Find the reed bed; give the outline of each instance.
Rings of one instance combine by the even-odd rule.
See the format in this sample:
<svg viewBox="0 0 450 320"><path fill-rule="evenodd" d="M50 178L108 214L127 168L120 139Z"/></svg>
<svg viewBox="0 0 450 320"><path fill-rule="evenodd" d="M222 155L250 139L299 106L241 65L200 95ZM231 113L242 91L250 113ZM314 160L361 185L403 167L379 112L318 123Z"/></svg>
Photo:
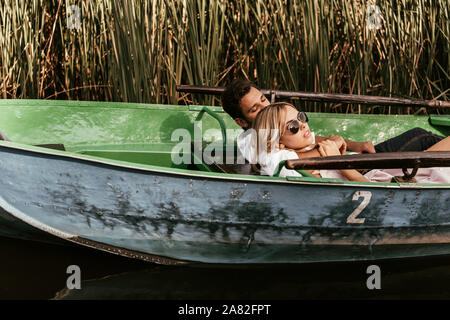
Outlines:
<svg viewBox="0 0 450 320"><path fill-rule="evenodd" d="M72 1L68 0L3 0L0 9L0 97L7 98L67 99L181 104L190 103L214 105L219 103L217 98L182 94L175 91L176 84L224 86L235 77L247 77L262 88L334 93L347 93L430 99L450 100L450 0L381 0L377 1L347 0L251 0L247 1L201 0L125 0L121 1L105 0ZM332 112L410 113L424 111L415 109L397 110L386 107L367 107L316 103L306 105L309 110ZM79 29L68 28L72 6L77 6L81 12Z"/></svg>

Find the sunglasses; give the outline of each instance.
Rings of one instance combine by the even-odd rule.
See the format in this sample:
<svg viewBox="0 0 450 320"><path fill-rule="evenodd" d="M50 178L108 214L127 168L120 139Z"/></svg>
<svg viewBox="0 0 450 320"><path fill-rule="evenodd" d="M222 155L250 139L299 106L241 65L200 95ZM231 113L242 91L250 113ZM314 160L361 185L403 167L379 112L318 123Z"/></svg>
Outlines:
<svg viewBox="0 0 450 320"><path fill-rule="evenodd" d="M287 129L293 134L295 134L299 131L300 127L300 125L299 121L305 123L307 123L309 119L305 112L300 111L297 115L298 122L297 120L293 120L289 122Z"/></svg>

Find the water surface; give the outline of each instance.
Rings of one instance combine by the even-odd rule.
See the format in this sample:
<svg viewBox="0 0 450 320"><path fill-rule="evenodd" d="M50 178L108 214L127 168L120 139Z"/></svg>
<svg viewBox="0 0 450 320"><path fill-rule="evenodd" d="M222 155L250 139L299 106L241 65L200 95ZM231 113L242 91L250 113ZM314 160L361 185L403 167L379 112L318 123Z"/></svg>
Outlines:
<svg viewBox="0 0 450 320"><path fill-rule="evenodd" d="M67 247L63 246L0 238L0 250L2 257L0 265L0 299L145 299L158 300L173 299L177 300L196 299L336 299L450 299L450 256L364 262L314 264L241 267L168 267L117 256L112 254L78 246ZM67 290L66 281L69 276L66 272L68 265L77 265L81 268L82 290ZM366 273L367 267L373 264L379 265L381 272L381 290L369 290L366 285L366 280L370 275Z"/></svg>

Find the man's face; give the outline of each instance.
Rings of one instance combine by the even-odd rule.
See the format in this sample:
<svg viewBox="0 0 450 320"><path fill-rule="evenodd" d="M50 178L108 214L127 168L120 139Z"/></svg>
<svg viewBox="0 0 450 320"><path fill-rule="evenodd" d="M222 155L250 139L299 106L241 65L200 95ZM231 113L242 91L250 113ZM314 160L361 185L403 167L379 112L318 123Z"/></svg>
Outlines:
<svg viewBox="0 0 450 320"><path fill-rule="evenodd" d="M235 119L237 124L244 128L250 127L258 113L261 110L265 107L270 104L270 103L262 93L257 88L251 87L250 91L246 95L241 98L240 102L241 112L245 119L239 119L241 118Z"/></svg>

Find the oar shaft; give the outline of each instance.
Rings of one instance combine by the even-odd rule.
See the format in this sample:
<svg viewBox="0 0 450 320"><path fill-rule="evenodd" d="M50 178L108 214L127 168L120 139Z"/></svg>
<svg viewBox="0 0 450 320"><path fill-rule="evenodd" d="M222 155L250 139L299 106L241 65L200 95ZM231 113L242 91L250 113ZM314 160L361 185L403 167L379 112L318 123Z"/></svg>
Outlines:
<svg viewBox="0 0 450 320"><path fill-rule="evenodd" d="M338 170L347 169L385 169L408 168L450 167L450 151L437 151L433 152L403 152L387 153L365 154L337 156L310 158L305 158L286 161L286 168L299 170L320 169L334 169Z"/></svg>
<svg viewBox="0 0 450 320"><path fill-rule="evenodd" d="M295 98L304 101L326 102L373 105L384 105L407 106L434 107L446 108L450 107L450 102L437 100L417 100L400 98L396 98L364 95L342 94L315 93L295 91L271 90L263 89L260 91L266 95L271 97L272 96L279 98ZM220 87L197 86L183 85L177 85L176 89L180 92L205 94L216 95L221 95L226 88Z"/></svg>

